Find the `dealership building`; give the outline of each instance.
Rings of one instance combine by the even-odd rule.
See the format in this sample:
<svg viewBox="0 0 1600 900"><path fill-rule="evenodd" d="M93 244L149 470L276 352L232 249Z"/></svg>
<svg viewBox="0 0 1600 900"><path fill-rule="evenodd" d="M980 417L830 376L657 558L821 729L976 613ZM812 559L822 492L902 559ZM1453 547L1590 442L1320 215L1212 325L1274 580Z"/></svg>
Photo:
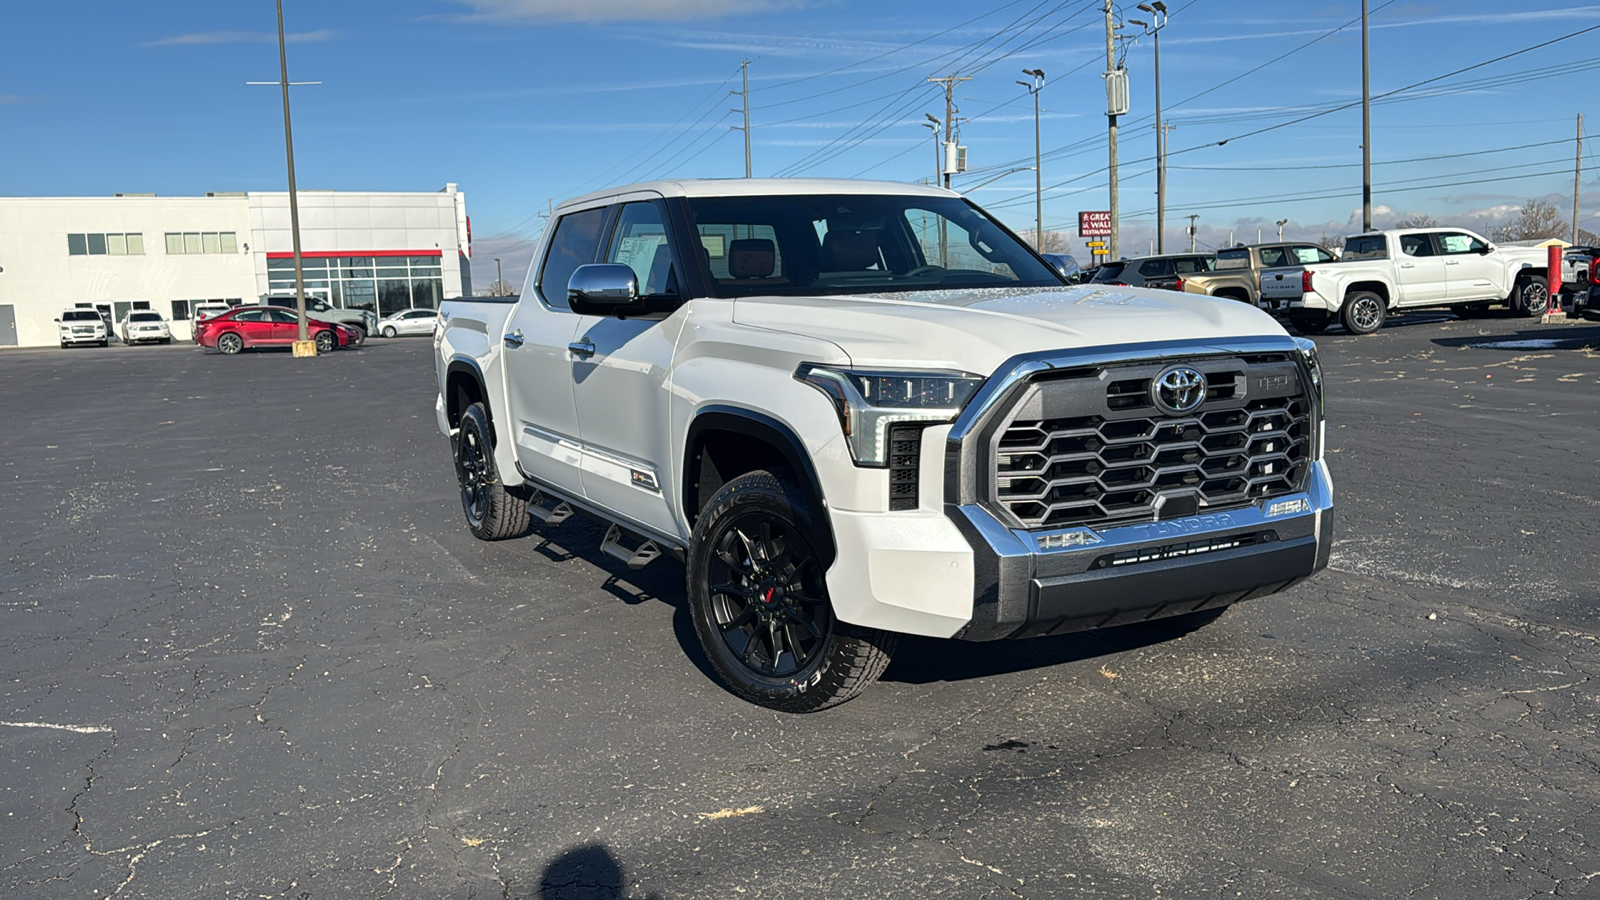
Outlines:
<svg viewBox="0 0 1600 900"><path fill-rule="evenodd" d="M188 339L193 306L209 300L239 305L295 295L288 193L218 192L199 197L162 197L146 194L121 194L111 197L0 197L0 346L48 346L58 342L57 319L65 309L90 306L115 323L133 309L153 309L171 321L174 338ZM411 308L436 308L441 300L471 294L471 237L463 193L452 182L437 192L356 192L301 190L297 192L304 280L308 297L320 297L335 306L373 310L379 317Z"/></svg>

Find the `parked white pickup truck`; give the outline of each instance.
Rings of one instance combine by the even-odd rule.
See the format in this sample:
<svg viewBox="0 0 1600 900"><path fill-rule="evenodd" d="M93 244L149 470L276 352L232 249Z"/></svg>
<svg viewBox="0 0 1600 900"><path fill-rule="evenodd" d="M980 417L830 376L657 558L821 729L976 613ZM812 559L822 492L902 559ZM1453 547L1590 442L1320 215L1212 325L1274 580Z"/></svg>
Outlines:
<svg viewBox="0 0 1600 900"><path fill-rule="evenodd" d="M445 300L437 333L438 429L450 438L467 526L481 539L507 539L584 511L611 524L600 549L636 568L669 554L685 561L689 613L713 667L736 695L775 709L804 713L846 701L880 676L900 633L984 641L1156 621L1196 628L1233 603L1277 592L1323 568L1330 552L1331 483L1323 462L1323 386L1314 346L1247 304L1130 287L1071 286L1010 231L959 195L934 188L875 182L741 179L648 183L587 195L556 208L519 298Z"/></svg>
<svg viewBox="0 0 1600 900"><path fill-rule="evenodd" d="M1302 333L1319 333L1337 318L1351 334L1369 334L1381 328L1389 311L1408 308L1449 306L1465 317L1481 315L1493 304L1503 303L1522 315L1539 316L1549 309L1546 251L1542 248L1498 247L1476 234L1462 229L1403 229L1349 236L1340 260L1309 265L1268 269L1261 272L1261 296L1264 306L1284 313Z"/></svg>

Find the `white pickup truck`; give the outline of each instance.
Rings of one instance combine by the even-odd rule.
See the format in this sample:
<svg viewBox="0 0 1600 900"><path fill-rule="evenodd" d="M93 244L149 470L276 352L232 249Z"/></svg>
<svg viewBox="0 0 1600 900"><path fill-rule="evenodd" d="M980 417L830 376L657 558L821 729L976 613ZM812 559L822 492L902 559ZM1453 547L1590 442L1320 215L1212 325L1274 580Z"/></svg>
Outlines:
<svg viewBox="0 0 1600 900"><path fill-rule="evenodd" d="M1459 228L1393 230L1348 236L1342 256L1337 261L1262 270L1261 297L1264 307L1284 313L1302 333L1317 334L1337 319L1351 334L1370 334L1381 328L1390 311L1407 308L1448 306L1464 317L1481 315L1493 304L1503 303L1522 315L1539 316L1548 310L1547 257L1544 248L1497 247L1479 235Z"/></svg>
<svg viewBox="0 0 1600 900"><path fill-rule="evenodd" d="M805 713L845 701L878 678L900 633L988 641L1154 621L1195 628L1231 604L1280 591L1324 567L1330 551L1331 483L1323 461L1323 388L1315 348L1247 304L1130 287L1071 286L1010 231L959 195L935 188L859 181L745 179L646 183L592 194L559 205L538 247L520 298L445 300L437 333L437 428L450 438L467 526L481 540L512 538L585 512L610 524L599 550L637 568L669 555L684 560L689 613L711 663L734 694L775 709Z"/></svg>

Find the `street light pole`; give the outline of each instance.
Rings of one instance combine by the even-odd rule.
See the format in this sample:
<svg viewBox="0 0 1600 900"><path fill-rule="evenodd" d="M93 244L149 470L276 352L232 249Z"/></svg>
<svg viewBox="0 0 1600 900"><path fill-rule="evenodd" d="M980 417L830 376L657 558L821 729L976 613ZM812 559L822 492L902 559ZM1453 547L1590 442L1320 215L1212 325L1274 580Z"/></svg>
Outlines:
<svg viewBox="0 0 1600 900"><path fill-rule="evenodd" d="M1036 214L1035 247L1036 251L1042 251L1043 234L1042 229L1042 183L1039 94L1044 84L1045 74L1043 69L1024 69L1023 73L1032 76L1033 83L1018 81L1033 96L1035 119L1035 139L1036 161L1034 169L1036 173Z"/></svg>
<svg viewBox="0 0 1600 900"><path fill-rule="evenodd" d="M1144 27L1146 33L1152 36L1154 41L1155 124L1157 139L1157 214L1156 253L1164 253L1164 232L1166 200L1166 131L1162 123L1160 56L1159 34L1168 22L1168 11L1165 3L1160 0L1153 0L1152 4L1139 3L1136 8L1151 15L1151 23L1147 24L1131 18L1128 23Z"/></svg>
<svg viewBox="0 0 1600 900"><path fill-rule="evenodd" d="M1290 220L1286 219L1280 219L1276 221L1278 239L1281 243L1283 239L1283 226Z"/></svg>
<svg viewBox="0 0 1600 900"><path fill-rule="evenodd" d="M925 127L929 127L934 141L935 157L935 174L934 179L931 183L937 187L942 171L942 150L939 135L941 126L939 120L931 114L925 114L926 122L922 123Z"/></svg>
<svg viewBox="0 0 1600 900"><path fill-rule="evenodd" d="M1362 37L1361 43L1362 57L1362 154L1363 197L1362 210L1364 232L1369 232L1373 230L1372 209L1371 155L1369 59L1368 0L1362 0L1361 7Z"/></svg>
<svg viewBox="0 0 1600 900"><path fill-rule="evenodd" d="M504 283L502 273L501 262L501 258L495 258L495 261L497 269L497 278L495 286L495 291L500 291Z"/></svg>
<svg viewBox="0 0 1600 900"><path fill-rule="evenodd" d="M298 323L296 355L315 356L314 344L308 353L304 346L309 334L305 297L294 163L285 41L281 0L276 1L278 38L280 53L280 82L282 91L285 131L289 198Z"/></svg>

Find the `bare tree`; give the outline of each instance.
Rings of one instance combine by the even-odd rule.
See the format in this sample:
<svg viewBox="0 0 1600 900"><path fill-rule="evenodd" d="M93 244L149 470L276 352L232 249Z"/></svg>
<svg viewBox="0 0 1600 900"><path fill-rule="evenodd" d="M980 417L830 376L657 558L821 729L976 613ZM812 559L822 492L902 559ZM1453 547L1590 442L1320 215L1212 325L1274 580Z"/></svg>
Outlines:
<svg viewBox="0 0 1600 900"><path fill-rule="evenodd" d="M1570 224L1563 221L1562 215L1554 205L1547 202L1531 199L1522 206L1517 218L1496 228L1493 238L1502 241L1539 241L1563 237L1569 233Z"/></svg>
<svg viewBox="0 0 1600 900"><path fill-rule="evenodd" d="M1578 243L1583 246L1593 247L1600 246L1600 235L1585 229L1580 228L1578 231Z"/></svg>
<svg viewBox="0 0 1600 900"><path fill-rule="evenodd" d="M1397 229L1424 228L1432 228L1437 226L1438 222L1432 217L1423 213L1413 213L1395 222L1393 227Z"/></svg>
<svg viewBox="0 0 1600 900"><path fill-rule="evenodd" d="M502 280L497 280L489 286L489 296L510 296L513 292L512 286Z"/></svg>
<svg viewBox="0 0 1600 900"><path fill-rule="evenodd" d="M1043 240L1038 243L1037 250L1041 253L1068 253L1068 244L1066 236L1062 232L1046 230L1043 234ZM1034 237L1035 233L1032 229L1020 233L1024 240L1031 245L1035 244Z"/></svg>

